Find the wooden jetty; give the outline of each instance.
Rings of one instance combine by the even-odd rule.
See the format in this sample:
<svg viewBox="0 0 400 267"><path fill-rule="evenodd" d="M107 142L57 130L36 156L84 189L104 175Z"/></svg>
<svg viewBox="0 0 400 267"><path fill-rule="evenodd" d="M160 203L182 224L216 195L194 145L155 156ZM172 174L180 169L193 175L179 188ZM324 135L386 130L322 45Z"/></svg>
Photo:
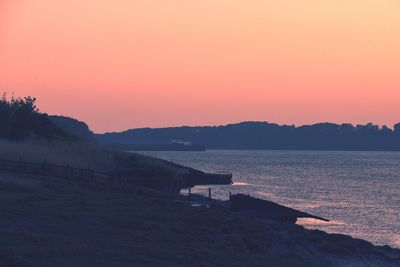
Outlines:
<svg viewBox="0 0 400 267"><path fill-rule="evenodd" d="M230 185L233 183L232 178L232 173L218 172L214 173L203 173L187 178L189 179L192 186L201 185Z"/></svg>

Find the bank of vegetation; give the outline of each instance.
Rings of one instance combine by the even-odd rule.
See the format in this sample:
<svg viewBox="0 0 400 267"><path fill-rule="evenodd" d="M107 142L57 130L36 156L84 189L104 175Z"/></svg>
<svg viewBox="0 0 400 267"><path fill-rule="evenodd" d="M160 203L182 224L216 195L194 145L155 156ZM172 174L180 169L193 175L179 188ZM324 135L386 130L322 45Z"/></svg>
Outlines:
<svg viewBox="0 0 400 267"><path fill-rule="evenodd" d="M0 138L17 141L30 139L35 140L41 139L48 140L64 140L73 139L73 137L67 134L51 122L48 115L45 113L40 112L36 105L36 98L30 96L22 98L13 96L9 100L4 94L0 100Z"/></svg>

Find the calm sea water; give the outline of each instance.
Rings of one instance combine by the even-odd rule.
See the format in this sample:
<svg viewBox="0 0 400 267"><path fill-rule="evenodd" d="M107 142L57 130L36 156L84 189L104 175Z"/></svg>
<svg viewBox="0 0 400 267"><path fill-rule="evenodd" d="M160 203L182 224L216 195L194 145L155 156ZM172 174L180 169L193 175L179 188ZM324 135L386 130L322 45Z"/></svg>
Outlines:
<svg viewBox="0 0 400 267"><path fill-rule="evenodd" d="M308 228L317 228L332 233L340 233L367 240L378 245L389 245L395 247L400 247L400 153L394 152L329 152L283 151L214 151L202 152L142 152L142 153L168 160L205 171L228 171L234 174L234 186L218 186L213 188L213 197L227 200L229 192L236 193L244 193L274 201L280 204L301 210L330 219L331 223L321 223L314 220L305 220L299 223ZM203 187L197 187L194 191L205 194L207 189Z"/></svg>

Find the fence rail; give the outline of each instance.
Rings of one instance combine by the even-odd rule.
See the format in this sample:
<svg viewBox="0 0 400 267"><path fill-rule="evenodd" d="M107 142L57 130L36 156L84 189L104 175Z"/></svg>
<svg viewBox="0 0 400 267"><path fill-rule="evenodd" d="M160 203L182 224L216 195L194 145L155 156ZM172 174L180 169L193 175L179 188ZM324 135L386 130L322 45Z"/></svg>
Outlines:
<svg viewBox="0 0 400 267"><path fill-rule="evenodd" d="M0 160L0 170L5 171L23 173L36 174L54 177L69 178L86 179L90 180L101 179L108 179L112 176L108 173L96 171L92 169L78 168L68 165L61 165L53 164L45 162L40 163L36 162L29 162L21 160L6 160L2 159L4 160Z"/></svg>

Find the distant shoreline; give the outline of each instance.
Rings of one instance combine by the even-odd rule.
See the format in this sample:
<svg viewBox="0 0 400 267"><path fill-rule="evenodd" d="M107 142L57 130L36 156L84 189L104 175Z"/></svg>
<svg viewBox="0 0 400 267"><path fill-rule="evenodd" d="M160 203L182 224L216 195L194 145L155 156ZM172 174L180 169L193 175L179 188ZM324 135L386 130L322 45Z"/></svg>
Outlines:
<svg viewBox="0 0 400 267"><path fill-rule="evenodd" d="M335 150L313 149L297 149L299 150L293 149L236 149L234 148L230 149L226 148L222 149L212 148L214 149L196 150L189 150L191 149L185 150L126 150L126 152L180 152L197 152L218 151L260 151L281 152L375 152L379 152L386 153L384 152L400 153L400 150Z"/></svg>
<svg viewBox="0 0 400 267"><path fill-rule="evenodd" d="M127 152L132 151L185 151L197 151L202 152L206 151L206 147L199 145L186 145L166 144L107 144L106 146L112 149L112 150L127 151Z"/></svg>
<svg viewBox="0 0 400 267"><path fill-rule="evenodd" d="M169 144L174 140L179 140L184 143L203 146L207 149L216 150L214 149L239 150L305 150L328 151L400 151L400 124L396 124L392 129L385 126L381 127L377 125L371 124L353 126L352 124L343 124L323 123L312 125L297 126L281 125L265 122L244 122L240 123L221 126L189 127L153 128L132 129L126 131L101 134L94 135L100 144L130 144L134 145L165 144Z"/></svg>

